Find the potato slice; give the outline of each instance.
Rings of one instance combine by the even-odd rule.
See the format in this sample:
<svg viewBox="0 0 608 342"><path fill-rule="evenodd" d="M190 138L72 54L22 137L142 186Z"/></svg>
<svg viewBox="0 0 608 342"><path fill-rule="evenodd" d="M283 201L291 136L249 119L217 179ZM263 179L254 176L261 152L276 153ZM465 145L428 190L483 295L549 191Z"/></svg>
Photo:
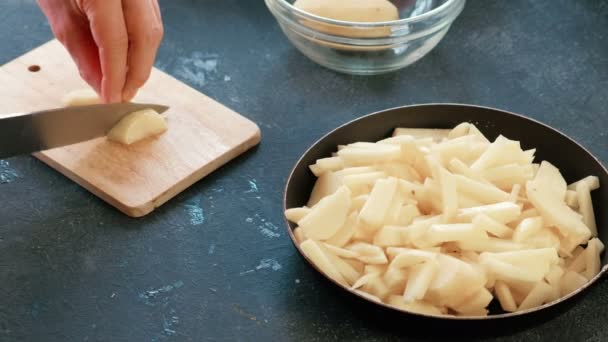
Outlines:
<svg viewBox="0 0 608 342"><path fill-rule="evenodd" d="M560 172L558 168L546 161L542 161L540 166L534 178L534 182L545 191L551 192L555 196L560 200L564 200L567 189L567 184Z"/></svg>
<svg viewBox="0 0 608 342"><path fill-rule="evenodd" d="M480 263L485 266L490 273L493 274L496 280L502 280L506 282L514 281L535 282L542 280L545 274L541 272L536 271L519 267L493 257L486 257L482 254L480 257Z"/></svg>
<svg viewBox="0 0 608 342"><path fill-rule="evenodd" d="M332 245L319 245L329 260L346 281L350 285L354 284L361 276L361 273L354 267L350 264L345 261L340 257L332 252L331 250L325 247Z"/></svg>
<svg viewBox="0 0 608 342"><path fill-rule="evenodd" d="M396 225L406 226L411 224L415 218L421 216L421 214L419 210L416 205L410 204L406 204L408 205L404 205L400 208L398 216L396 221L395 222Z"/></svg>
<svg viewBox="0 0 608 342"><path fill-rule="evenodd" d="M487 239L476 241L463 241L457 242L457 246L462 250L466 251L483 252L502 252L509 251L526 249L527 246L523 244L497 238L489 237Z"/></svg>
<svg viewBox="0 0 608 342"><path fill-rule="evenodd" d="M165 118L152 109L146 109L131 113L124 117L108 132L107 137L109 140L126 145L130 145L146 138L159 135L167 131L168 127Z"/></svg>
<svg viewBox="0 0 608 342"><path fill-rule="evenodd" d="M373 188L368 200L363 207L359 215L359 219L377 229L383 224L386 214L394 197L397 190L397 179L393 178L383 179L377 181Z"/></svg>
<svg viewBox="0 0 608 342"><path fill-rule="evenodd" d="M496 295L503 310L509 312L514 312L518 309L512 294L507 284L501 281L496 281L494 288L495 295Z"/></svg>
<svg viewBox="0 0 608 342"><path fill-rule="evenodd" d="M350 205L350 191L347 187L343 186L333 194L324 198L312 208L311 212L298 222L307 237L317 240L326 240L332 237L345 223Z"/></svg>
<svg viewBox="0 0 608 342"><path fill-rule="evenodd" d="M349 286L347 282L343 277L336 267L332 262L328 256L323 250L319 244L313 240L309 239L300 244L300 247L304 255L323 272L327 276L340 284L344 286Z"/></svg>
<svg viewBox="0 0 608 342"><path fill-rule="evenodd" d="M371 189L378 180L382 179L387 177L386 173L379 171L372 172L347 175L342 178L342 183L350 188L352 192L356 195L369 193Z"/></svg>
<svg viewBox="0 0 608 342"><path fill-rule="evenodd" d="M510 238L513 234L513 230L504 224L482 213L482 214L477 215L473 218L472 222L474 226L487 232L499 238Z"/></svg>
<svg viewBox="0 0 608 342"><path fill-rule="evenodd" d="M541 305L548 302L552 295L553 288L543 281L539 281L536 285L525 298L516 311L521 311L530 309Z"/></svg>
<svg viewBox="0 0 608 342"><path fill-rule="evenodd" d="M475 181L487 183L487 182L481 173L471 170L464 162L456 158L454 158L449 161L448 165L448 169L450 172L464 176Z"/></svg>
<svg viewBox="0 0 608 342"><path fill-rule="evenodd" d="M517 163L508 164L483 170L482 174L484 178L502 190L506 190L510 189L517 184L523 185L534 177L534 171L532 165L521 165Z"/></svg>
<svg viewBox="0 0 608 342"><path fill-rule="evenodd" d="M450 129L438 129L430 128L432 129L420 128L396 128L393 133L393 136L398 136L402 135L411 136L415 138L432 138L434 142L438 142L445 138L447 138L450 132Z"/></svg>
<svg viewBox="0 0 608 342"><path fill-rule="evenodd" d="M363 262L367 264L387 264L388 260L384 252L380 247L370 244L362 242L356 242L352 244L345 247L350 250L359 254L358 259Z"/></svg>
<svg viewBox="0 0 608 342"><path fill-rule="evenodd" d="M462 304L465 300L476 292L483 288L487 280L484 274L471 265L455 257L439 254L436 259L438 266L438 270L427 291L426 298L428 301L443 306L454 308Z"/></svg>
<svg viewBox="0 0 608 342"><path fill-rule="evenodd" d="M572 190L567 190L566 192L565 201L567 205L573 209L579 209L578 197L578 193L576 191Z"/></svg>
<svg viewBox="0 0 608 342"><path fill-rule="evenodd" d="M480 214L484 214L489 217L493 218L493 219L502 223L508 223L517 219L521 212L521 207L511 202L501 202L499 203L492 204L476 207L459 209L456 219L459 222L472 222L474 217Z"/></svg>
<svg viewBox="0 0 608 342"><path fill-rule="evenodd" d="M439 170L441 193L443 214L443 218L444 222L449 222L452 218L456 216L458 208L457 178L442 167Z"/></svg>
<svg viewBox="0 0 608 342"><path fill-rule="evenodd" d="M579 205L579 211L582 215L584 224L590 229L592 238L597 236L597 228L595 219L595 215L591 197L589 184L586 182L579 182L576 188L578 207Z"/></svg>
<svg viewBox="0 0 608 342"><path fill-rule="evenodd" d="M355 212L350 213L342 227L336 232L333 236L326 240L326 243L339 247L343 247L345 245L350 241L354 234L357 223L358 218L358 214L359 213Z"/></svg>
<svg viewBox="0 0 608 342"><path fill-rule="evenodd" d="M398 159L401 155L401 150L400 146L385 144L374 144L375 148L363 147L358 146L354 147L348 146L338 152L337 155L342 158L347 165L361 166L366 165L372 165L376 163L380 163Z"/></svg>
<svg viewBox="0 0 608 342"><path fill-rule="evenodd" d="M480 316L486 316L488 312L486 308L493 299L492 293L485 288L481 287L477 292L467 298L458 306L452 309L461 315Z"/></svg>
<svg viewBox="0 0 608 342"><path fill-rule="evenodd" d="M489 204L510 201L509 193L503 191L493 185L484 183L470 179L464 176L456 175L454 177L456 184L459 193L465 194L483 204Z"/></svg>
<svg viewBox="0 0 608 342"><path fill-rule="evenodd" d="M594 238L589 241L585 250L585 270L583 274L586 278L590 280L597 275L600 271L601 266L600 255L601 252L600 247L601 242L596 238Z"/></svg>
<svg viewBox="0 0 608 342"><path fill-rule="evenodd" d="M335 193L342 185L341 177L332 172L327 172L320 176L316 181L311 193L307 206L312 208L322 199L326 197Z"/></svg>
<svg viewBox="0 0 608 342"><path fill-rule="evenodd" d="M297 242L300 243L306 240L306 237L300 227L296 227L293 231L294 236Z"/></svg>
<svg viewBox="0 0 608 342"><path fill-rule="evenodd" d="M393 294L401 294L405 291L405 287L407 283L408 273L406 270L395 268L389 266L383 276L384 283L385 283L389 290Z"/></svg>
<svg viewBox="0 0 608 342"><path fill-rule="evenodd" d="M487 239L487 235L484 230L471 224L432 224L426 232L426 242L427 240L430 246L436 246L445 242L456 241L472 242L481 241Z"/></svg>
<svg viewBox="0 0 608 342"><path fill-rule="evenodd" d="M426 315L434 315L436 316L445 314L446 312L435 306L426 302L422 301L414 301L406 303L403 296L397 295L391 295L388 299L388 304L402 310L415 313Z"/></svg>
<svg viewBox="0 0 608 342"><path fill-rule="evenodd" d="M429 261L433 260L437 257L437 253L415 249L403 248L399 248L397 249L389 247L386 251L390 254L393 253L393 258L389 266L390 268L399 269L403 269L407 268Z"/></svg>
<svg viewBox="0 0 608 342"><path fill-rule="evenodd" d="M305 206L306 207L301 207L288 209L285 211L285 215L287 219L291 222L297 223L300 220L305 216L310 213L311 209Z"/></svg>
<svg viewBox="0 0 608 342"><path fill-rule="evenodd" d="M77 106L92 105L101 104L102 101L98 94L92 89L88 88L84 89L80 89L72 91L68 93L62 98L62 102L64 106L68 107Z"/></svg>
<svg viewBox="0 0 608 342"><path fill-rule="evenodd" d="M458 125L451 130L448 134L447 138L450 139L454 139L460 137L469 135L471 124L467 122L463 122Z"/></svg>
<svg viewBox="0 0 608 342"><path fill-rule="evenodd" d="M546 274L544 279L546 280L548 284L552 285L559 285L559 282L565 272L563 268L561 266L557 265L553 265L548 273Z"/></svg>
<svg viewBox="0 0 608 342"><path fill-rule="evenodd" d="M565 204L564 200L556 197L556 191L546 190L542 185L530 180L526 186L526 190L528 198L546 221L559 229L562 235L576 239L579 244L588 240L591 235L591 231L583 222L580 216Z"/></svg>
<svg viewBox="0 0 608 342"><path fill-rule="evenodd" d="M363 274L377 274L382 275L386 272L387 268L387 264L382 265L376 264L369 264L364 266Z"/></svg>
<svg viewBox="0 0 608 342"><path fill-rule="evenodd" d="M437 271L437 263L433 259L420 264L413 266L409 273L407 284L404 293L403 297L406 303L410 303L416 300L422 300L427 290Z"/></svg>
<svg viewBox="0 0 608 342"><path fill-rule="evenodd" d="M567 295L577 290L587 283L588 279L578 273L568 270L567 270L562 277L560 281L560 294L562 297Z"/></svg>
<svg viewBox="0 0 608 342"><path fill-rule="evenodd" d="M390 289L386 285L382 279L382 276L379 274L368 274L369 278L367 281L360 289L377 297L383 299L390 295Z"/></svg>
<svg viewBox="0 0 608 342"><path fill-rule="evenodd" d="M513 241L517 242L522 243L535 234L539 232L544 226L542 217L530 217L532 218L527 218L521 221L518 225L514 231L513 236Z"/></svg>
<svg viewBox="0 0 608 342"><path fill-rule="evenodd" d="M576 191L576 188L580 182L584 182L588 184L590 191L597 190L600 186L599 178L596 176L588 176L578 181L568 185L568 190Z"/></svg>
<svg viewBox="0 0 608 342"><path fill-rule="evenodd" d="M560 237L553 228L545 227L538 232L532 235L522 243L534 248L553 248L559 251L561 248L561 244Z"/></svg>
<svg viewBox="0 0 608 342"><path fill-rule="evenodd" d="M374 236L373 244L377 246L383 247L394 246L404 246L402 239L403 232L408 228L401 226L392 226L388 225L382 227Z"/></svg>
<svg viewBox="0 0 608 342"><path fill-rule="evenodd" d="M327 172L336 171L343 169L345 167L344 162L341 158L337 157L330 157L326 158L322 158L317 160L315 164L309 166L310 170L312 171L314 175L318 177Z"/></svg>
<svg viewBox="0 0 608 342"><path fill-rule="evenodd" d="M501 135L495 140L475 162L471 165L471 169L475 171L481 171L485 169L520 161L523 152L519 142L508 139Z"/></svg>
<svg viewBox="0 0 608 342"><path fill-rule="evenodd" d="M327 251L339 257L349 259L355 259L359 257L360 255L359 253L351 250L338 247L337 247L333 245L321 242L320 245Z"/></svg>

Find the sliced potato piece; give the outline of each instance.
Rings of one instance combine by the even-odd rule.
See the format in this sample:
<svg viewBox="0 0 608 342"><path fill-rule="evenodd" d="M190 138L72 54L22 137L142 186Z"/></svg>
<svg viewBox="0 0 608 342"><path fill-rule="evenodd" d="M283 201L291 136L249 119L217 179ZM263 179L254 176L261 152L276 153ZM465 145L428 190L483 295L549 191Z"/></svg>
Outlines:
<svg viewBox="0 0 608 342"><path fill-rule="evenodd" d="M300 244L300 247L304 255L326 275L335 281L344 286L348 286L347 282L340 273L324 251L318 243L313 240L309 239Z"/></svg>
<svg viewBox="0 0 608 342"><path fill-rule="evenodd" d="M494 288L495 293L503 310L509 312L515 312L517 309L517 305L509 288L507 284L501 281L496 281Z"/></svg>
<svg viewBox="0 0 608 342"><path fill-rule="evenodd" d="M461 175L455 175L454 177L458 191L465 194L478 201L484 204L489 204L510 201L509 193L503 191L491 184L484 183L474 180L473 180Z"/></svg>
<svg viewBox="0 0 608 342"><path fill-rule="evenodd" d="M381 171L374 171L374 172L346 175L342 179L342 183L350 188L355 195L360 194L368 193L374 185L379 179L386 178L387 175Z"/></svg>
<svg viewBox="0 0 608 342"><path fill-rule="evenodd" d="M599 178L596 176L588 176L578 181L568 185L568 190L571 190L576 191L576 188L580 182L584 182L588 184L590 190L592 191L598 189L600 186Z"/></svg>
<svg viewBox="0 0 608 342"><path fill-rule="evenodd" d="M285 211L285 215L287 219L291 222L297 223L300 220L305 216L310 213L311 209L305 206L306 207L301 207L288 209Z"/></svg>
<svg viewBox="0 0 608 342"><path fill-rule="evenodd" d="M455 176L450 173L442 167L439 170L442 204L443 214L443 218L444 222L449 222L452 218L456 216L458 208L457 180Z"/></svg>
<svg viewBox="0 0 608 342"><path fill-rule="evenodd" d="M501 135L495 140L475 162L471 165L471 169L475 171L481 171L485 169L520 161L523 152L519 142L508 139Z"/></svg>
<svg viewBox="0 0 608 342"><path fill-rule="evenodd" d="M480 214L484 214L489 217L493 218L493 219L502 223L508 223L517 219L521 212L521 207L511 202L499 202L501 203L490 204L482 206L476 207L459 209L456 219L459 222L472 222L474 217Z"/></svg>
<svg viewBox="0 0 608 342"><path fill-rule="evenodd" d="M354 267L335 254L330 250L325 247L332 245L320 245L322 249L324 249L326 255L329 260L346 281L350 285L354 284L361 276L361 273Z"/></svg>
<svg viewBox="0 0 608 342"><path fill-rule="evenodd" d="M358 214L359 213L355 212L350 213L342 227L336 232L333 236L326 240L326 243L339 247L343 247L345 245L350 241L354 234L357 223L358 218Z"/></svg>
<svg viewBox="0 0 608 342"><path fill-rule="evenodd" d="M393 294L403 294L407 282L408 274L406 270L401 269L393 268L389 266L383 276L384 283L385 283L389 290Z"/></svg>
<svg viewBox="0 0 608 342"><path fill-rule="evenodd" d="M481 316L486 316L488 312L486 308L493 299L492 293L485 288L481 287L477 292L467 298L458 306L453 308L456 312L462 315Z"/></svg>
<svg viewBox="0 0 608 342"><path fill-rule="evenodd" d="M388 225L382 227L374 236L373 244L377 246L383 247L394 246L403 246L402 236L404 232L407 228L402 226L392 226Z"/></svg>
<svg viewBox="0 0 608 342"><path fill-rule="evenodd" d="M447 138L449 139L453 139L464 136L469 135L471 124L467 122L463 122L458 125L451 130L448 134Z"/></svg>
<svg viewBox="0 0 608 342"><path fill-rule="evenodd" d="M340 188L342 184L341 177L332 172L327 172L320 176L316 181L311 193L307 206L312 208L322 199L328 196L333 194Z"/></svg>
<svg viewBox="0 0 608 342"><path fill-rule="evenodd" d="M101 104L102 101L98 94L91 88L85 88L72 91L68 93L62 98L62 102L64 106L68 107L77 106L92 105Z"/></svg>
<svg viewBox="0 0 608 342"><path fill-rule="evenodd" d="M391 295L388 299L388 304L402 310L415 313L426 315L442 315L447 312L433 305L423 301L419 301L405 302L404 297L399 295Z"/></svg>
<svg viewBox="0 0 608 342"><path fill-rule="evenodd" d="M327 158L322 158L317 160L315 164L309 166L310 170L312 171L314 175L318 177L327 172L336 171L343 169L345 167L344 162L340 157L329 157Z"/></svg>
<svg viewBox="0 0 608 342"><path fill-rule="evenodd" d="M567 270L562 277L560 281L560 294L562 297L567 295L577 290L587 283L589 280L582 275L573 271Z"/></svg>
<svg viewBox="0 0 608 342"><path fill-rule="evenodd" d="M533 181L529 181L526 186L527 195L529 199L547 222L559 229L562 235L577 239L578 244L588 240L591 235L591 231L583 222L580 216L565 204L564 200L557 198L554 191L548 191L539 184Z"/></svg>
<svg viewBox="0 0 608 342"><path fill-rule="evenodd" d="M525 242L529 238L533 235L539 232L544 226L542 217L532 217L530 218L526 218L520 222L514 231L513 236L513 241L521 243Z"/></svg>
<svg viewBox="0 0 608 342"><path fill-rule="evenodd" d="M306 237L300 227L296 227L293 231L294 236L297 242L300 243L306 240Z"/></svg>
<svg viewBox="0 0 608 342"><path fill-rule="evenodd" d="M553 289L552 287L543 281L539 281L536 285L525 298L518 308L518 311L528 310L541 305L549 301L549 298L551 298Z"/></svg>
<svg viewBox="0 0 608 342"><path fill-rule="evenodd" d="M426 232L426 239L431 247L447 242L456 241L471 242L473 243L487 239L487 235L484 230L471 224L432 224Z"/></svg>
<svg viewBox="0 0 608 342"><path fill-rule="evenodd" d="M567 205L573 209L579 209L578 197L578 193L576 191L572 190L567 190L566 192L565 201Z"/></svg>
<svg viewBox="0 0 608 342"><path fill-rule="evenodd" d="M401 155L401 150L400 146L385 144L375 144L375 148L357 146L355 147L348 146L338 152L337 155L342 158L347 165L356 165L360 166L365 165L372 165L376 163L380 163L398 159Z"/></svg>
<svg viewBox="0 0 608 342"><path fill-rule="evenodd" d="M325 197L312 208L311 212L298 222L307 237L318 240L327 240L337 233L338 231L345 223L350 205L350 191L347 187L343 186L333 194Z"/></svg>
<svg viewBox="0 0 608 342"><path fill-rule="evenodd" d="M403 269L407 268L429 261L433 260L437 257L438 253L421 250L405 248L398 248L398 249L389 247L386 252L390 254L389 255L393 254L391 263L389 265L390 268L399 269Z"/></svg>
<svg viewBox="0 0 608 342"><path fill-rule="evenodd" d="M420 264L413 266L409 273L407 284L404 293L403 297L406 303L410 303L416 300L422 300L427 290L437 271L437 263L433 259Z"/></svg>
<svg viewBox="0 0 608 342"><path fill-rule="evenodd" d="M438 270L427 291L426 298L428 301L439 305L454 308L462 304L465 300L483 287L487 281L485 274L481 272L470 264L451 256L439 254L436 259L438 266Z"/></svg>
<svg viewBox="0 0 608 342"><path fill-rule="evenodd" d="M591 197L589 184L586 182L579 182L576 188L578 207L579 205L579 211L582 215L584 224L589 228L593 237L597 236L597 227L595 219L595 215Z"/></svg>
<svg viewBox="0 0 608 342"><path fill-rule="evenodd" d="M509 251L526 249L526 245L520 243L516 243L511 241L498 238L488 237L487 239L476 241L475 242L469 241L463 241L457 242L458 247L462 250L466 251L485 252L502 252Z"/></svg>
<svg viewBox="0 0 608 342"><path fill-rule="evenodd" d="M387 264L388 260L384 252L380 247L370 244L362 242L356 242L349 245L346 248L358 254L357 259L367 264Z"/></svg>
<svg viewBox="0 0 608 342"><path fill-rule="evenodd" d="M152 109L146 109L131 113L124 117L108 132L107 137L109 140L126 145L130 145L146 138L159 135L167 131L168 127L165 118Z"/></svg>
<svg viewBox="0 0 608 342"><path fill-rule="evenodd" d="M600 255L601 252L600 247L601 242L596 238L594 238L589 241L585 250L585 270L583 274L586 278L590 280L597 275L600 271L601 266Z"/></svg>
<svg viewBox="0 0 608 342"><path fill-rule="evenodd" d="M445 138L447 138L450 132L450 129L438 129L430 128L432 129L420 128L396 128L393 133L393 136L398 136L402 135L411 136L415 138L431 138L435 141L438 142Z"/></svg>
<svg viewBox="0 0 608 342"><path fill-rule="evenodd" d="M487 232L499 238L510 238L513 234L513 230L504 224L482 213L482 214L477 215L473 218L472 222L474 226Z"/></svg>
<svg viewBox="0 0 608 342"><path fill-rule="evenodd" d="M374 186L368 200L363 207L359 215L359 219L377 229L383 224L386 214L395 195L398 183L396 178L391 178L387 179L382 179L377 181Z"/></svg>

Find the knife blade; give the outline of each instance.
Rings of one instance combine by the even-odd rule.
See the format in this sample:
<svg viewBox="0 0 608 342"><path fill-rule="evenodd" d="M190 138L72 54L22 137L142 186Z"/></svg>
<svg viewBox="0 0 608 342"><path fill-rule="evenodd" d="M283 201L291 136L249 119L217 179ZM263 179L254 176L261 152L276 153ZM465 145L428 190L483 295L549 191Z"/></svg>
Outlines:
<svg viewBox="0 0 608 342"><path fill-rule="evenodd" d="M103 104L69 107L35 112L24 114L18 114L0 115L0 159L18 155L31 153L82 142L103 136L127 114L144 109L153 109L160 113L164 112L170 107L154 104L122 103Z"/></svg>

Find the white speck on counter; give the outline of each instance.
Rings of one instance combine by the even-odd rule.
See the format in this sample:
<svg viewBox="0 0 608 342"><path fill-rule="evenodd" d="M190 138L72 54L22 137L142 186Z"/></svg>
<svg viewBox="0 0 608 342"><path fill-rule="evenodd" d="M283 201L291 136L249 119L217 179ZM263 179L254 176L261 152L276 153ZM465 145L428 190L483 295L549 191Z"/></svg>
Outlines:
<svg viewBox="0 0 608 342"><path fill-rule="evenodd" d="M250 269L246 271L240 272L240 276L247 274L266 269L272 269L273 271L277 271L281 269L282 269L282 267L279 262L273 259L269 258L265 259L262 259L256 267L252 269Z"/></svg>
<svg viewBox="0 0 608 342"><path fill-rule="evenodd" d="M7 184L18 178L19 178L19 174L13 169L8 161L4 160L0 160L0 184Z"/></svg>
<svg viewBox="0 0 608 342"><path fill-rule="evenodd" d="M224 81L227 82L231 81L231 77L229 75L225 75L224 77Z"/></svg>
<svg viewBox="0 0 608 342"><path fill-rule="evenodd" d="M218 54L206 54L196 51L189 57L182 57L178 58L177 65L175 71L176 74L189 82L201 87L205 86L209 80L211 80L217 75L218 58Z"/></svg>

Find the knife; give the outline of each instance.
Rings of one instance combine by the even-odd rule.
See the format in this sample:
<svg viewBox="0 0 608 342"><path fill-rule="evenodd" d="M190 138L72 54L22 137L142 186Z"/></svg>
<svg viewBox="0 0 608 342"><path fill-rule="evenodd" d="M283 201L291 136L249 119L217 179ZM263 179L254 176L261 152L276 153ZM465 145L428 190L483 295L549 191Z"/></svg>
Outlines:
<svg viewBox="0 0 608 342"><path fill-rule="evenodd" d="M166 111L170 107L154 104L120 103L104 104L68 107L64 108L40 111L26 114L18 114L0 115L0 159L18 155L36 152L77 143L103 136L126 115L139 110L148 109L153 109L160 114Z"/></svg>

